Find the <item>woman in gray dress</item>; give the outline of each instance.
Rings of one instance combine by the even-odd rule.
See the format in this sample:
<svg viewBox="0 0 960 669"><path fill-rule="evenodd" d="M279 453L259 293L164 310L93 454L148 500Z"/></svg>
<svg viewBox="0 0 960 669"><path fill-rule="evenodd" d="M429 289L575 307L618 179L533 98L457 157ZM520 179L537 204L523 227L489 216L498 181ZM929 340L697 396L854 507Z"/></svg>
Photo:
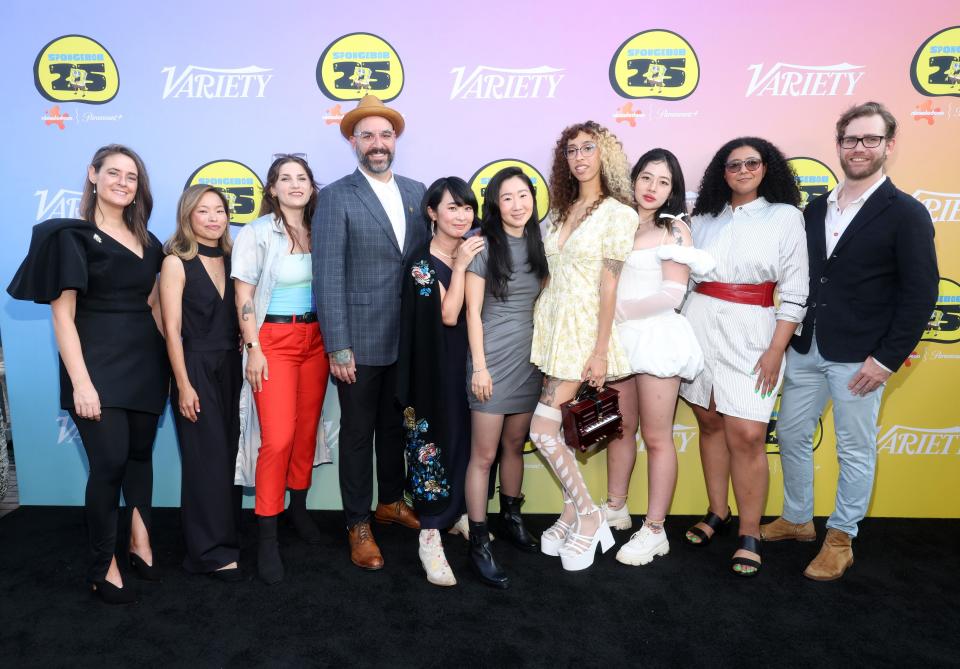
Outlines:
<svg viewBox="0 0 960 669"><path fill-rule="evenodd" d="M509 167L496 173L486 187L481 228L487 245L473 260L467 270L465 289L467 324L470 353L467 368L472 430L470 460L467 471L465 491L470 532L472 567L484 583L505 589L509 581L491 553L487 523L487 496L490 469L500 447L500 503L505 537L523 550L537 551L537 543L525 528L520 513L523 470L522 451L543 377L530 360L533 326L533 306L548 273L538 221L534 188L529 178L519 168Z"/></svg>

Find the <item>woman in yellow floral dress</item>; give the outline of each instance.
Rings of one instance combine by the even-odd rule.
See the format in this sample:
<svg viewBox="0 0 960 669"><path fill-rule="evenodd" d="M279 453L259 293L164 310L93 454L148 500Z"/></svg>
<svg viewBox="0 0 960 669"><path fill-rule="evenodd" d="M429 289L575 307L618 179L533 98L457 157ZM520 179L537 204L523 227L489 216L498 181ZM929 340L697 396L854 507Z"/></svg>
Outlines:
<svg viewBox="0 0 960 669"><path fill-rule="evenodd" d="M559 406L572 398L583 380L598 388L609 381L629 375L631 370L613 321L618 278L624 261L631 250L639 218L633 204L628 162L618 138L592 120L566 128L556 143L551 180L551 227L544 241L551 276L535 307L531 360L545 375L543 390L530 427L531 438L559 480L565 502L561 516L541 537L541 551L549 555L559 555L565 570L581 570L592 565L598 542L606 552L614 543L603 513L594 503L585 484L573 451L564 443Z"/></svg>

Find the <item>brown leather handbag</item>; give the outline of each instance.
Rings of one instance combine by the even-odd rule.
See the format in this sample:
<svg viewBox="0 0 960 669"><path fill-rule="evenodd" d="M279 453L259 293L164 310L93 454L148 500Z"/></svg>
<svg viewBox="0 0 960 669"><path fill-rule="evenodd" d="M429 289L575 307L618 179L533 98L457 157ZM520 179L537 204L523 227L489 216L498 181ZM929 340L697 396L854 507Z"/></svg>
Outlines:
<svg viewBox="0 0 960 669"><path fill-rule="evenodd" d="M618 401L619 391L607 387L595 388L584 382L573 399L560 405L565 441L569 447L585 451L591 446L602 440L621 436L623 431L621 414Z"/></svg>

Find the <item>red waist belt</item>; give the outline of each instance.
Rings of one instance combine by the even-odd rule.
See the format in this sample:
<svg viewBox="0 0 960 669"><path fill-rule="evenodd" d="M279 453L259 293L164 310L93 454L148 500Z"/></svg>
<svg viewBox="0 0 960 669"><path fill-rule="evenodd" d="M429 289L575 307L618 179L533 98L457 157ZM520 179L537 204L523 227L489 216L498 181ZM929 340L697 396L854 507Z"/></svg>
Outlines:
<svg viewBox="0 0 960 669"><path fill-rule="evenodd" d="M765 307L774 307L773 295L777 284L773 282L767 282L759 284L739 284L715 282L703 282L696 285L695 292L726 301Z"/></svg>

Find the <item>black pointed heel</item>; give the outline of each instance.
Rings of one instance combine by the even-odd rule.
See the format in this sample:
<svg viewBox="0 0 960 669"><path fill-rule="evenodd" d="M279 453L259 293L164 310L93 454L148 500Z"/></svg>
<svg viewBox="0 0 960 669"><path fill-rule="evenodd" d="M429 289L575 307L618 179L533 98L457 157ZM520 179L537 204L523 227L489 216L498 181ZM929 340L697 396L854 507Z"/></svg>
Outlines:
<svg viewBox="0 0 960 669"><path fill-rule="evenodd" d="M159 570L156 565L148 565L140 556L132 552L128 554L130 567L134 570L138 577L142 580L153 582L159 582L161 579Z"/></svg>
<svg viewBox="0 0 960 669"><path fill-rule="evenodd" d="M726 518L721 518L709 510L701 521L713 530L713 533L709 536L702 530L695 525L688 529L687 533L692 534L701 540L698 542L691 541L685 534L685 538L688 544L695 547L703 547L709 544L716 535L726 533L730 528L732 521L732 510L728 507Z"/></svg>
<svg viewBox="0 0 960 669"><path fill-rule="evenodd" d="M137 592L130 584L126 584L123 588L119 588L108 581L104 580L93 583L93 593L104 603L114 605L120 605L133 603L137 601Z"/></svg>

